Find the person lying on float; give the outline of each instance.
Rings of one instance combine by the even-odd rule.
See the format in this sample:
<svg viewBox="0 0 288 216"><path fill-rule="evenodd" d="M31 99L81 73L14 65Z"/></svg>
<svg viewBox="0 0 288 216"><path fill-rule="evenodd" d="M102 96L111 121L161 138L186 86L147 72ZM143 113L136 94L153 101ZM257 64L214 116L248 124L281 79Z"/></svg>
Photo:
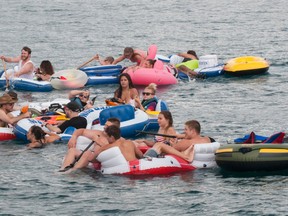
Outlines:
<svg viewBox="0 0 288 216"><path fill-rule="evenodd" d="M123 54L119 57L113 61L114 66L116 64L117 64L122 61L126 59L127 59L134 63L137 63L137 65L140 65L142 60L146 58L147 56L146 52L142 50L138 49L134 49L131 47L126 47L124 50Z"/></svg>

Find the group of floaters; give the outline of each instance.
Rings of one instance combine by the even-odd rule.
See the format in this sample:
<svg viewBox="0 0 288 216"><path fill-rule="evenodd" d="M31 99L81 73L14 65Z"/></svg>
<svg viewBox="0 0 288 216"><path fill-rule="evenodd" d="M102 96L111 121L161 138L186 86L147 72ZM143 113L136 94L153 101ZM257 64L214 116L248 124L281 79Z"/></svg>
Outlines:
<svg viewBox="0 0 288 216"><path fill-rule="evenodd" d="M153 44L149 46L148 51L126 47L122 55L115 60L111 55L101 59L98 54L86 62L75 69L62 70L55 73L52 65L49 60L43 60L38 68L31 60L31 56L32 50L28 47L23 47L21 51L21 55L16 57L7 57L3 55L0 56L3 63L4 69L1 75L0 85L8 87L12 83L17 90L44 91L50 91L53 89L71 89L80 88L86 85L116 83L117 77L122 72L127 73L131 76L132 80L135 85L147 85L152 82L158 85L165 85L176 84L179 80L176 78L187 79L202 78L216 76L223 74L234 76L239 76L261 74L266 73L269 68L269 64L264 58L253 56L243 56L231 59L224 64L218 64L218 60L216 55L206 55L198 57L195 51L189 50L185 53L180 53L166 57L162 55L157 55L157 46ZM137 64L123 69L119 63L125 59ZM6 62L19 64L12 69L6 70ZM83 67L94 60L100 61L98 66Z"/></svg>
<svg viewBox="0 0 288 216"><path fill-rule="evenodd" d="M103 122L105 134L103 131L103 127L73 130L67 140L69 140L68 145L70 149L62 166L61 171L66 171L88 166L99 171L104 174L140 175L147 174L167 174L177 172L190 171L199 168L208 168L218 166L224 169L235 171L272 171L279 170L288 168L288 145L282 143L285 142L285 133L281 132L275 134L270 137L259 136L252 132L250 135L235 140L235 144L221 145L211 138L200 136L200 123L194 120L185 122L185 134L175 134L172 124L172 117L170 111L161 111L158 115L158 120L159 128L158 133L145 132L156 135L154 141L141 139L133 141L134 150L139 149L145 157L134 158L123 154L124 149L128 151L123 145L130 141L119 137L120 131L113 128L106 131L106 128L114 124L119 126L124 122L120 119L135 111L128 105L121 105L111 111L110 108L88 108L82 113L82 117L91 112L98 110L99 121ZM22 121L30 124L25 126L26 130L25 134L30 143L30 148L38 147L42 147L51 142L59 140L62 137L50 131L53 127L47 127L58 121L69 121L68 117L73 118L77 116L81 116L80 107L75 100L66 104L66 115L48 116L38 116L35 120ZM0 99L0 112L4 112L4 110L13 108L14 103L18 101L16 93L11 91L4 94ZM29 111L26 105L19 110L20 114L13 120L21 119L25 120ZM91 148L94 145L97 161L89 164L91 153L87 147ZM127 115L117 115L120 109ZM88 96L88 92L82 91L80 94ZM142 108L148 108L149 104L143 104ZM87 97L81 97L86 100L87 106ZM1 137L4 141L7 137ZM107 113L102 115L103 110ZM131 146L126 148L131 150ZM145 93L149 91L145 89ZM107 141L103 141L106 137Z"/></svg>
<svg viewBox="0 0 288 216"><path fill-rule="evenodd" d="M219 143L215 142L215 145L208 145L210 146L214 146L210 149L208 147L209 151L204 153L208 153L210 159L212 158L212 162L210 161L202 161L200 166L192 165L194 166L191 165L192 161L181 153L177 152L175 153L174 149L170 149L164 145L164 146L159 144L154 146L156 147L153 150L152 155L160 151L160 153L174 153L178 157L173 156L169 159L167 160L168 157L163 157L166 158L161 160L159 159L155 159L153 163L149 163L148 161L153 161L150 155L141 161L139 161L143 159L137 160L131 160L129 159L128 163L123 163L123 160L127 162L127 158L123 152L123 148L121 152L122 142L118 141L117 136L118 138L117 131L112 130L111 135L112 136L109 136L113 142L118 143L115 147L116 147L114 153L111 149L112 153L112 155L115 154L115 158L117 158L117 160L112 159L114 160L113 164L116 163L116 165L110 166L112 165L106 166L106 165L101 168L102 173L113 174L111 173L132 174L147 174L155 171L155 169L159 171L156 172L161 173L161 172L165 173L168 173L181 170L183 171L187 169L188 170L192 170L198 167L211 167L207 164L212 163L216 161L211 157L211 154L214 155L214 153L219 146ZM140 69L145 68L149 69L154 68L153 70L156 72L156 69L161 69L164 65L163 61L159 60L151 59L150 58L154 57L154 59L156 55L155 50L157 51L157 46L153 46L149 48L150 52L151 54L152 52L152 57L148 55L145 57L149 56L149 59L143 59L145 60L143 61L138 61L139 65L127 68L128 69L124 70L122 74L130 74L127 72L131 72L133 74ZM254 58L250 57L246 57L243 61L232 61L232 63L238 64L242 64L246 65L241 69L247 70L247 66L248 62L253 62L254 66L254 69L264 70L268 70L269 66L263 69L258 65L262 65L254 62L253 61ZM189 69L188 70L184 69L187 68L187 65L192 65L197 63L195 63L195 59L182 63L176 64L178 68L185 72L189 76L193 76L195 72ZM68 167L73 168L77 161L75 163L70 161L68 165L67 164L62 166L62 170L64 170ZM67 110L72 113L74 112L76 118L76 112L80 112L80 108L78 111L74 110L72 105L70 106L67 105ZM29 130L28 133L27 138L29 134L29 139L36 141L36 136L34 136L34 137L30 134L34 132ZM107 160L109 161L111 158L104 157L101 160L105 165ZM2 103L2 107L4 105L6 106L13 103L12 101L8 101L7 97L7 103ZM67 77L61 77L60 75L59 79L67 81ZM167 168L167 163L172 164L168 170ZM45 126L47 127L51 123L46 122ZM159 116L164 115L163 113L159 113L162 114L158 116L158 124L159 122ZM256 60L261 63L261 59L257 58ZM76 157L76 158L80 160L81 158L79 157L81 154ZM227 71L233 71L228 68L227 67ZM122 171L118 171L120 166L121 168ZM45 139L42 135L40 139ZM188 149L190 150L195 152L195 150L193 149ZM159 154L156 154L156 158L158 158ZM106 116L105 121L109 119ZM122 152L123 153L119 155L119 151L120 149L120 153ZM257 75L261 72L257 71ZM55 118L55 120L59 120L59 118ZM100 150L102 151L106 150L104 147L104 150L102 149ZM30 127L35 130L35 127ZM194 130L192 126L192 129L190 127L189 129ZM129 88L129 95L131 90ZM101 118L99 117L99 121L101 121ZM54 140L56 136L53 135ZM184 139L187 137L180 137ZM195 51L193 55L196 55ZM241 73L243 73L243 70L241 70ZM127 76L131 78L131 75ZM50 127L49 130L53 127L52 126ZM165 133L164 135L160 135L165 137ZM159 162L155 163L155 160ZM184 164L183 161L187 161ZM96 164L98 168L99 168L98 164ZM146 169L142 168L146 166ZM63 120L68 120L66 119L60 119ZM102 123L105 124L104 123L102 119ZM190 54L192 53L189 50ZM125 55L125 51L124 49L124 53ZM7 59L5 56L4 59L6 58L7 61ZM6 76L6 72L5 70L5 74ZM120 79L120 83L121 85L121 81ZM122 109L125 110L126 113L126 109ZM44 119L40 119L38 120L42 120ZM43 142L41 146L43 146ZM147 165L147 163L149 164L151 165ZM174 165L178 163L178 165ZM165 169L162 167L166 167ZM131 52L131 49L127 49L130 50ZM195 133L198 134L199 136L199 133ZM38 143L39 145L39 142L35 142ZM101 151L99 154L100 157L100 155ZM75 158L75 154L74 157L72 158ZM128 56L131 57L131 55ZM151 83L151 81L148 82ZM204 148L207 149L207 147ZM154 158L153 155L152 158ZM116 96L116 91L115 94ZM111 116L114 117L116 116ZM206 144L208 143L203 143ZM181 159L178 158L180 157ZM95 163L94 166L95 168ZM141 168L138 167L143 167Z"/></svg>
<svg viewBox="0 0 288 216"><path fill-rule="evenodd" d="M138 148L136 143L142 143L143 140L133 142L122 137L123 122L138 112L145 113L140 109L151 109L155 110L157 103L154 99L153 88L148 86L145 90L144 99L147 103L141 103L141 108L135 111L131 105L120 105L109 108L86 108L83 112L76 100L79 102L77 98L73 99L65 105L65 117L60 115L55 117L40 116L33 119L26 117L31 111L23 110L27 114L18 114L10 119L19 120L14 127L14 131L20 137L25 134L25 138L29 140L28 148L34 148L43 147L50 142L56 141L61 139L60 133L67 129L67 127L73 125L78 130L74 130L69 139L68 145L70 149L63 164L63 169L72 164L70 154L75 153L73 159L78 159L73 169L82 166L82 160L86 160L92 152L87 149L80 158L81 151L74 145L79 143L85 145L84 141L75 142L80 135L84 135L86 138L93 140L95 150L104 151L99 156L98 160L102 162L100 167L98 163L93 163L94 169L100 170L104 174L125 174L129 175L156 174L165 174L177 172L189 171L198 168L207 168L215 166L215 160L213 160L213 155L220 144L211 140L207 137L200 136L200 125L197 121L187 122L187 126L186 135L183 134L179 135L179 144L173 125L172 115L168 110L157 113L159 128L154 145L149 144L144 149L142 145ZM11 91L0 97L1 111L11 111L18 99ZM98 117L102 127L87 127L95 116L90 119L88 115L98 110ZM194 145L190 149L186 146L187 154L184 149L178 149L172 146L172 142L180 148L186 145L185 142L193 140L197 143L197 139L200 146ZM86 106L89 92L83 91L78 93L82 99L86 99ZM58 126L53 124L53 121L59 121L65 121ZM149 151L143 159L143 152L150 148L154 150ZM84 124L79 128L80 119ZM118 127L110 127L111 122ZM138 128L134 126L130 131ZM162 153L169 154L162 157ZM171 142L169 147L166 142ZM148 103L148 97L152 99ZM160 155L154 155L157 151ZM103 145L103 149L98 147ZM139 157L135 157L136 152ZM170 139L169 136L175 137ZM190 130L190 135L187 134Z"/></svg>

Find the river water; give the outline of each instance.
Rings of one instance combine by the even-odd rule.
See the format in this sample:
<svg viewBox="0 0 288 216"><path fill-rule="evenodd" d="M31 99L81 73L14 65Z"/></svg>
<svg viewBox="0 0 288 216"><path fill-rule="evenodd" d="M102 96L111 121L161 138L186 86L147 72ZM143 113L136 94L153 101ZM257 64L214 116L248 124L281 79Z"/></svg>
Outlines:
<svg viewBox="0 0 288 216"><path fill-rule="evenodd" d="M0 54L14 56L19 54L22 47L26 45L32 49L32 60L39 65L42 60L49 59L57 70L75 68L98 53L102 56L112 55L116 57L120 55L126 45L146 50L150 44L157 44L159 54L168 55L193 49L200 55L216 54L220 63L238 56L251 55L265 57L270 63L269 74L245 78L233 78L221 77L193 82L181 82L176 85L158 89L158 96L167 102L173 115L176 129L181 133L185 120L196 119L201 122L203 134L211 136L223 144L252 131L262 135L268 136L275 132L286 131L288 109L286 105L288 73L287 47L288 38L287 15L288 9L284 0L273 1L263 0L248 1L208 0L155 1L117 0L111 1L89 0L81 1L71 0L33 1L8 0L0 2L2 14L0 33ZM198 170L188 173L157 177L133 178L114 176L105 176L86 170L63 176L57 172L67 148L64 144L54 144L40 150L26 151L20 141L0 142L0 215L163 215L287 215L288 171L264 173L238 173L225 172L217 168L209 170ZM19 92L20 101L43 101L67 97L68 91L55 91L48 93L39 93ZM89 87L93 95L98 95L96 105L103 105L105 98L111 97L117 85Z"/></svg>

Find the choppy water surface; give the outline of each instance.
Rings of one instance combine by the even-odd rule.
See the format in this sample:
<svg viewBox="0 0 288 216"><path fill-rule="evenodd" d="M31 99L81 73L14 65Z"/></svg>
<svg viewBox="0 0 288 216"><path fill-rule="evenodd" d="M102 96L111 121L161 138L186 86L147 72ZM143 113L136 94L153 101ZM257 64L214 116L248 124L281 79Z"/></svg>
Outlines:
<svg viewBox="0 0 288 216"><path fill-rule="evenodd" d="M159 54L167 55L192 49L196 50L198 55L217 54L219 61L224 62L231 58L243 55L253 55L265 57L271 64L269 74L247 78L212 78L202 81L184 83L159 89L158 95L167 102L172 112L177 130L181 132L184 122L188 119L196 119L201 122L203 133L224 143L251 131L267 136L277 131L286 131L287 127L286 83L288 79L287 74L287 8L284 0L276 1L263 0L230 2L225 0L215 1L136 1L74 1L26 1L12 0L8 2L0 2L2 12L0 54L11 56L19 54L22 47L26 45L32 48L33 61L37 64L48 58L58 70L76 67L89 59L95 54L119 56L126 45L146 49L152 42L158 45ZM115 176L104 176L87 170L68 175L61 175L57 172L67 147L60 144L51 145L41 150L25 151L24 146L14 141L0 143L0 214L7 215L99 215L157 215L161 214L202 215L287 215L287 171L272 173L249 173L241 174L224 172L219 169L207 170L199 170L189 173L161 177L131 178ZM18 93L22 101L43 101L67 97L68 91L55 91L51 93ZM109 85L89 88L98 97L97 105L102 105L105 98L110 97L117 86Z"/></svg>

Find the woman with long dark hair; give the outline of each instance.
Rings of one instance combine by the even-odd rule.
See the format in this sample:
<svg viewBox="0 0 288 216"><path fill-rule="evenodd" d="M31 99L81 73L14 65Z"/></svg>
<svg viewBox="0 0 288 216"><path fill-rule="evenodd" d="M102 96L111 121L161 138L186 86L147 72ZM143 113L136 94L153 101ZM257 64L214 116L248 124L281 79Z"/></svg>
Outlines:
<svg viewBox="0 0 288 216"><path fill-rule="evenodd" d="M60 136L54 133L46 132L40 127L35 125L29 129L29 130L27 134L27 139L32 143L30 143L26 146L30 149L35 148L40 148L44 147L44 145L48 144L60 139Z"/></svg>
<svg viewBox="0 0 288 216"><path fill-rule="evenodd" d="M120 102L121 103L125 104L129 104L134 105L135 103L134 98L139 95L137 90L134 86L132 81L130 75L126 73L122 73L119 78L119 82L120 86L119 87L114 93L114 98Z"/></svg>

